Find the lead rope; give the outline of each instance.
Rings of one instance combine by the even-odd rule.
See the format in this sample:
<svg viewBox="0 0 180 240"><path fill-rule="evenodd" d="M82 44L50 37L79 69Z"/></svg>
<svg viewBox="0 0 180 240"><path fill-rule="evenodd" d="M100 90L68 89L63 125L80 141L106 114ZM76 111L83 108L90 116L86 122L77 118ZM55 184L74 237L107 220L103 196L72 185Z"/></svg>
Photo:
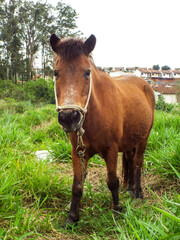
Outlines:
<svg viewBox="0 0 180 240"><path fill-rule="evenodd" d="M84 155L85 157L86 146L84 145L82 137L85 131L82 127L81 127L79 131L77 133L77 146L76 150L80 158L80 159L82 166L82 184L84 188L85 179L87 174L87 172L85 166L85 162Z"/></svg>

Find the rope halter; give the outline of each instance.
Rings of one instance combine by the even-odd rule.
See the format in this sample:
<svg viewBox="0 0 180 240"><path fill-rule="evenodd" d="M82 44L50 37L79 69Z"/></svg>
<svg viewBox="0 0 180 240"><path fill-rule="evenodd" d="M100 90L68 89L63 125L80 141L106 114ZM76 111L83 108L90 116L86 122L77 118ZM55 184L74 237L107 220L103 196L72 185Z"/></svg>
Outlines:
<svg viewBox="0 0 180 240"><path fill-rule="evenodd" d="M92 76L90 72L90 77L89 90L85 106L84 107L84 108L78 105L74 104L69 104L61 106L56 105L58 106L56 106L56 111L59 112L62 110L66 110L71 109L79 111L82 115L83 113L83 117L86 114L88 105L89 103L90 98L91 94L92 86Z"/></svg>

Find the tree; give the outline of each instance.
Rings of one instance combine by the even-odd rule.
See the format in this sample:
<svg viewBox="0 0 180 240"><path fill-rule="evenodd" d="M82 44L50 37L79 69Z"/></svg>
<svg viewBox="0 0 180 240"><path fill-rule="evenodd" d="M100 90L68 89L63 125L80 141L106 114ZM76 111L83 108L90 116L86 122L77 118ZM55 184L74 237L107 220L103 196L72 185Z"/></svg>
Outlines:
<svg viewBox="0 0 180 240"><path fill-rule="evenodd" d="M76 11L69 6L59 1L55 8L50 4L42 0L35 2L31 0L12 0L10 1L0 0L0 8L1 12L0 17L0 66L1 73L0 74L4 79L10 78L14 78L16 83L16 78L21 76L21 78L27 80L32 78L35 58L39 56L41 51L43 73L51 71L46 71L46 67L49 67L52 57L52 52L49 45L49 38L51 33L55 32L62 38L79 34L76 23L77 15Z"/></svg>
<svg viewBox="0 0 180 240"><path fill-rule="evenodd" d="M157 65L153 65L153 69L155 70L159 70L160 68L158 64Z"/></svg>
<svg viewBox="0 0 180 240"><path fill-rule="evenodd" d="M60 38L64 38L69 36L80 35L81 33L82 32L76 30L77 28L76 20L78 15L74 9L72 9L70 5L66 5L66 4L62 2L58 2L56 7L54 8L53 9L52 5L48 5L48 11L46 11L44 18L45 23L43 24L44 28L43 33L41 36L41 41L42 61L42 65L43 63L42 70L44 77L46 72L46 68L50 67L49 66L49 62L52 66L52 51L49 44L49 34L52 33L56 32L56 33ZM50 14L50 9L54 14L54 15ZM47 24L52 23L49 25Z"/></svg>
<svg viewBox="0 0 180 240"><path fill-rule="evenodd" d="M56 32L59 37L60 38L64 38L64 37L77 35L77 34L81 32L77 31L75 33L73 30L77 28L76 21L76 20L78 16L75 10L70 7L72 6L66 4L62 2L58 2L57 6L56 7L57 13L56 22L55 27L56 25Z"/></svg>
<svg viewBox="0 0 180 240"><path fill-rule="evenodd" d="M169 66L165 65L164 66L163 65L161 69L164 70L170 70L171 68Z"/></svg>
<svg viewBox="0 0 180 240"><path fill-rule="evenodd" d="M26 0L19 10L19 18L21 23L22 35L23 40L24 40L26 52L26 56L29 60L30 66L32 70L34 67L35 54L39 51L40 41L42 33L44 27L46 27L44 20L45 12L45 4L43 4L39 2L35 3L32 1L28 1Z"/></svg>
<svg viewBox="0 0 180 240"><path fill-rule="evenodd" d="M3 8L1 9L2 11L2 20L1 31L0 40L4 43L1 47L1 61L3 58L6 66L6 78L13 78L16 83L17 77L17 75L20 67L20 63L22 59L22 55L20 54L21 46L20 35L20 31L18 17L16 10L21 2L19 0L15 1L10 1L9 5L5 1Z"/></svg>

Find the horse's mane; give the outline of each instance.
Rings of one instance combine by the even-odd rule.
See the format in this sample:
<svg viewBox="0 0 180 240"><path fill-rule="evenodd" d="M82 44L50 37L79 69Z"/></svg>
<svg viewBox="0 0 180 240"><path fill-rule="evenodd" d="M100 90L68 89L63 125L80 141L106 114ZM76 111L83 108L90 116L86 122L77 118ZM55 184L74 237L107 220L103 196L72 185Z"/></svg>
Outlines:
<svg viewBox="0 0 180 240"><path fill-rule="evenodd" d="M74 60L79 57L82 53L86 54L84 48L84 42L80 39L68 38L70 39L61 40L57 47L57 53L61 56L64 61L70 61Z"/></svg>

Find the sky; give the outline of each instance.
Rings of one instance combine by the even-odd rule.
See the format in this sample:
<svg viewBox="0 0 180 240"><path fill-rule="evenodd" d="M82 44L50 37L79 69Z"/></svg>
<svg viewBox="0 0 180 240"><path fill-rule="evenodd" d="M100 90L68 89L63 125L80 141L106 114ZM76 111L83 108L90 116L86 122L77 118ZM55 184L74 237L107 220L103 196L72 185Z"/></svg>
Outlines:
<svg viewBox="0 0 180 240"><path fill-rule="evenodd" d="M97 42L93 54L94 61L96 66L107 67L151 67L157 64L161 66L168 65L172 69L180 67L180 0L87 0L64 0L64 3L66 3L76 10L79 15L77 21L78 29L83 32L86 37L88 37L92 34L96 35ZM49 3L56 5L58 0L48 0Z"/></svg>

